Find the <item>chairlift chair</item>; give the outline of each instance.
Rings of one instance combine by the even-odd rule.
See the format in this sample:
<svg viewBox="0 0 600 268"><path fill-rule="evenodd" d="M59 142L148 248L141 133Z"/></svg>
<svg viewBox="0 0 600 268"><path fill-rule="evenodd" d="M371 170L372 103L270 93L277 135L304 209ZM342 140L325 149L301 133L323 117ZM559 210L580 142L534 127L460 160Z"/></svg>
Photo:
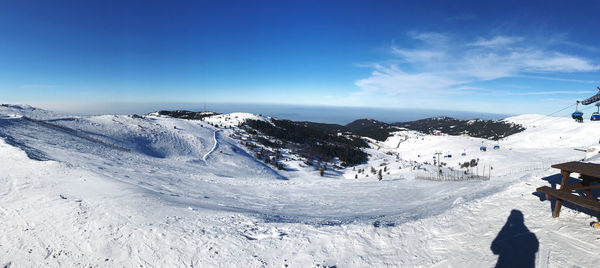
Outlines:
<svg viewBox="0 0 600 268"><path fill-rule="evenodd" d="M583 112L582 112L578 110L578 106L580 102L581 101L577 101L576 104L576 108L575 112L572 113L572 117L575 121L580 123L583 122Z"/></svg>
<svg viewBox="0 0 600 268"><path fill-rule="evenodd" d="M597 107L597 111L592 114L590 118L591 121L599 121L600 119L600 102L599 102L594 105Z"/></svg>

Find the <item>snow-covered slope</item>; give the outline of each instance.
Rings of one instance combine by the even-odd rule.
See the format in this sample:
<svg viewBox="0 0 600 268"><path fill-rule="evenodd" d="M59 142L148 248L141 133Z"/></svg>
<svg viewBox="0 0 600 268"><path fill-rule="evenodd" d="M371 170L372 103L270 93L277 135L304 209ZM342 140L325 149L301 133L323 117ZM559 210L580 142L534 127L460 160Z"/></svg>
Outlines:
<svg viewBox="0 0 600 268"><path fill-rule="evenodd" d="M327 171L324 177L288 150L283 151L287 170L277 171L253 158L252 152L240 145L236 127L246 119L269 120L261 116L239 113L211 116L202 121L183 120L155 114L140 117L120 115L81 117L64 116L26 106L0 106L0 216L4 229L0 234L0 264L18 267L41 266L248 267L372 266L477 267L494 265L497 258L489 247L513 209L520 210L530 231L535 233L540 244L535 261L541 267L588 266L600 261L600 257L584 253L599 251L600 233L588 227L589 215L565 208L559 220L552 219L549 203L532 194L536 187L555 181L548 163L582 158L586 155L572 148L586 148L597 143L600 124L590 123L579 124L560 119L548 119L552 124L537 124L535 115L514 117L507 120L532 125L525 131L500 141L501 150L478 151L481 145L495 146L491 141L459 136L426 136L413 132L400 133L384 142L371 141L369 162L355 167ZM443 182L416 179L415 168L431 161L434 152L451 153L454 157L443 159L449 167L474 158L495 168L489 180ZM381 182L372 174L356 171L386 168ZM572 245L585 245L585 251L573 249Z"/></svg>
<svg viewBox="0 0 600 268"><path fill-rule="evenodd" d="M520 124L527 127L527 131L510 136L505 139L506 145L522 148L566 148L581 147L598 144L600 137L598 133L600 122L592 121L585 121L585 123L576 123L573 119L561 117L551 117L540 115L523 115L507 118L508 121Z"/></svg>
<svg viewBox="0 0 600 268"><path fill-rule="evenodd" d="M268 119L262 116L248 113L244 113L236 112L237 113L222 114L211 116L204 119L204 121L214 124L217 124L222 127L233 127L238 126L247 120L251 120L268 121Z"/></svg>

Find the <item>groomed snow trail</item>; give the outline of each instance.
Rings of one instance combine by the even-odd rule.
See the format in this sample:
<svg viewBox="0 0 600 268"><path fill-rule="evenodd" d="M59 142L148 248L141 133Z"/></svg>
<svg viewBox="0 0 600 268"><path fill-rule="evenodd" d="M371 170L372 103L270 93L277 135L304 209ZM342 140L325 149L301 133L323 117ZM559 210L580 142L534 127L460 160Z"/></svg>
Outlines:
<svg viewBox="0 0 600 268"><path fill-rule="evenodd" d="M213 145L209 151L203 156L203 160L206 161L209 155L215 151L217 149L218 145L217 136L217 132L219 132L219 130L217 130L213 132Z"/></svg>

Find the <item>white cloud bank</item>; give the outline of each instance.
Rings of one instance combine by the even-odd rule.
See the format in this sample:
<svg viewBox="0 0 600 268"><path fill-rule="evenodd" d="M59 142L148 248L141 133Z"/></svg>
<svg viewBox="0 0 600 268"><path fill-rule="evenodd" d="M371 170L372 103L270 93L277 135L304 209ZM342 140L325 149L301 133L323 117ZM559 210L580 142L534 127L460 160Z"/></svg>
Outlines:
<svg viewBox="0 0 600 268"><path fill-rule="evenodd" d="M464 42L460 45L453 41L447 36L437 33L409 33L410 37L422 43L422 47L417 49L408 49L396 47L391 47L391 53L396 56L400 63L392 64L372 64L373 71L370 77L358 80L354 83L362 89L362 94L383 93L390 95L397 95L415 93L422 94L457 93L464 92L464 88L468 83L535 74L586 72L600 71L600 66L580 57L542 48L538 48L526 45L526 39L522 37L508 36L496 36L489 39L480 38L471 42Z"/></svg>

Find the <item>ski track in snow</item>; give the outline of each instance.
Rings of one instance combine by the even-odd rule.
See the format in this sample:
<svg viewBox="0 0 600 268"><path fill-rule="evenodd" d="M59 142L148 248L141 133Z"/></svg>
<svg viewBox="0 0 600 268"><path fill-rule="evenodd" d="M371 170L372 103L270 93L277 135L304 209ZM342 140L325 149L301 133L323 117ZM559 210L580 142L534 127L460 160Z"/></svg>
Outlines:
<svg viewBox="0 0 600 268"><path fill-rule="evenodd" d="M532 115L519 116L507 119L527 125L529 130L503 139L501 150L482 153L476 149L486 140L465 137L395 136L371 149L369 162L356 168L380 167L384 162L390 173L380 182L362 173L358 180L350 169L320 177L314 168L300 166L303 161L285 162L291 171L276 172L237 147L237 141L228 137L232 130L214 128L203 123L157 116L138 118L123 116L67 117L30 107L0 107L0 219L3 223L0 235L0 265L14 267L122 267L308 267L323 266L356 267L491 267L499 257L489 249L513 209L522 211L525 225L540 241L534 264L538 267L589 267L599 263L600 232L589 227L589 222L598 218L565 206L559 219L551 218L551 203L533 194L537 187L548 184L557 172L548 168L530 168L535 164L582 158L573 148L595 144L600 126ZM440 182L414 179L406 161L423 162L438 150L467 153L467 157L444 159L450 166L474 158L494 166L494 176L488 181ZM210 122L233 126L245 118L259 118L239 113L211 118ZM25 116L70 129L91 139L24 120L18 116ZM397 152L404 161L396 161L387 151ZM113 144L130 151L119 150L101 143ZM227 124L226 117L238 120ZM598 158L596 153L587 155L592 159Z"/></svg>
<svg viewBox="0 0 600 268"><path fill-rule="evenodd" d="M213 132L213 145L211 149L203 156L203 160L206 161L209 155L215 151L217 149L218 145L217 136L217 132L219 132L219 130L217 130Z"/></svg>

